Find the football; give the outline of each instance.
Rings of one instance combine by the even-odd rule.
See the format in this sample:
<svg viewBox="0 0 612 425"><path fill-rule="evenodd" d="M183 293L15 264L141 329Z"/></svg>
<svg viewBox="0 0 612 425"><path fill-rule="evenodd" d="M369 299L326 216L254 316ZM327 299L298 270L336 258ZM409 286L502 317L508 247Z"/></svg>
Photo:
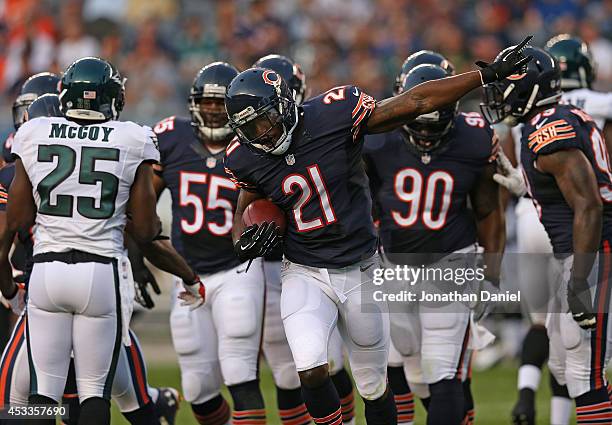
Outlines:
<svg viewBox="0 0 612 425"><path fill-rule="evenodd" d="M258 199L249 204L244 211L242 216L245 226L250 226L254 224L259 224L265 222L273 222L280 227L280 232L285 233L287 224L285 215L282 210L269 200L265 199Z"/></svg>

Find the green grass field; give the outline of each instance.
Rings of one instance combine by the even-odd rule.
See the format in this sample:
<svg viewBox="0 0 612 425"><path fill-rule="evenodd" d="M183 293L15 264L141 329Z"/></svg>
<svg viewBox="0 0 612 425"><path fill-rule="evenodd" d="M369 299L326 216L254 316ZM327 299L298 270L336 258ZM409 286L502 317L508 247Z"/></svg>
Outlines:
<svg viewBox="0 0 612 425"><path fill-rule="evenodd" d="M499 366L488 371L474 374L472 386L476 405L476 425L493 425L510 424L509 415L516 397L516 368L507 366ZM178 365L150 365L149 370L149 381L152 386L173 386L180 389L180 379ZM262 367L261 383L268 411L268 424L280 424L277 416L274 387L269 369ZM538 396L538 424L549 424L548 414L550 393L547 378L543 380ZM177 417L177 425L198 425L193 417L188 404L183 402ZM417 401L418 406L416 423L420 425L425 424L425 413ZM116 409L113 409L113 424L128 424ZM365 424L363 417L363 404L359 401L356 406L358 415L357 424Z"/></svg>

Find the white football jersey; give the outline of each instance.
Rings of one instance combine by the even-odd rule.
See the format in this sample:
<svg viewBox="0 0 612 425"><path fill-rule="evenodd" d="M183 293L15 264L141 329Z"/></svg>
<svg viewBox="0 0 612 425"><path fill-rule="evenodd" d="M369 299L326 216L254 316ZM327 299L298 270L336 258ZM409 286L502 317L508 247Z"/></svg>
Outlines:
<svg viewBox="0 0 612 425"><path fill-rule="evenodd" d="M124 249L123 232L126 221L126 209L131 187L138 167L144 161L160 161L154 133L151 129L131 122L111 121L86 125L81 125L61 117L40 117L27 122L20 127L14 138L12 152L20 157L32 184L34 200L38 209L34 231L34 254L49 252L61 252L73 249L110 257L121 255Z"/></svg>
<svg viewBox="0 0 612 425"><path fill-rule="evenodd" d="M568 103L576 106L583 110L594 119L598 128L603 130L606 121L612 121L612 93L601 92L597 92L587 88L582 88L564 92L561 101L563 103Z"/></svg>

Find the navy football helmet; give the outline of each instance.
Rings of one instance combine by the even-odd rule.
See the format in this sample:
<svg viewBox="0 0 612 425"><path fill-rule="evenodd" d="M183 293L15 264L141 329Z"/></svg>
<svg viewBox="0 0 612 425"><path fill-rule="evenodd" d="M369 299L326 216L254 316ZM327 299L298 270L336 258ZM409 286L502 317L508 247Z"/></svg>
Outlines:
<svg viewBox="0 0 612 425"><path fill-rule="evenodd" d="M271 69L280 75L293 92L295 100L298 105L301 105L305 99L306 85L305 75L302 71L300 66L288 57L276 54L271 54L258 59L253 65L254 68L260 68Z"/></svg>
<svg viewBox="0 0 612 425"><path fill-rule="evenodd" d="M448 75L455 75L455 69L452 63L447 60L442 54L429 50L421 50L412 54L405 59L395 80L393 91L394 95L396 95L402 92L402 83L406 75L414 68L419 65L426 64L437 65L446 71Z"/></svg>
<svg viewBox="0 0 612 425"><path fill-rule="evenodd" d="M543 49L529 46L525 48L524 55L534 57L526 66L525 73L512 75L503 80L487 84L483 88L483 100L480 106L484 117L492 124L504 121L509 125L513 126L525 120L532 108L559 103L561 96L561 74L559 66L555 58ZM507 53L511 46L499 53L498 57Z"/></svg>
<svg viewBox="0 0 612 425"><path fill-rule="evenodd" d="M60 107L60 100L57 94L48 93L38 97L28 108L26 112L26 121L39 117L63 117Z"/></svg>
<svg viewBox="0 0 612 425"><path fill-rule="evenodd" d="M447 136L453 126L458 107L458 102L454 103L436 111L418 116L416 119L404 125L403 128L408 134L410 143L421 153L430 153L438 148L448 140ZM415 67L404 77L401 88L401 92L406 91L424 82L444 78L448 76L448 72L444 69L436 65L428 64L423 64Z"/></svg>
<svg viewBox="0 0 612 425"><path fill-rule="evenodd" d="M24 115L30 104L40 96L47 93L59 94L58 86L60 81L60 77L54 73L48 72L42 72L29 77L24 83L21 88L19 94L14 102L12 108L13 121L16 131L25 121Z"/></svg>
<svg viewBox="0 0 612 425"><path fill-rule="evenodd" d="M260 68L251 68L240 73L233 79L228 88L225 97L225 104L231 127L237 135L240 142L257 151L275 155L283 155L290 146L292 133L298 124L298 108L291 91L282 77L273 70Z"/></svg>
<svg viewBox="0 0 612 425"><path fill-rule="evenodd" d="M230 64L225 62L214 62L200 69L193 82L188 99L192 125L197 129L198 136L214 141L228 139L234 135L229 125L224 100L227 88L234 77L238 74L238 70Z"/></svg>

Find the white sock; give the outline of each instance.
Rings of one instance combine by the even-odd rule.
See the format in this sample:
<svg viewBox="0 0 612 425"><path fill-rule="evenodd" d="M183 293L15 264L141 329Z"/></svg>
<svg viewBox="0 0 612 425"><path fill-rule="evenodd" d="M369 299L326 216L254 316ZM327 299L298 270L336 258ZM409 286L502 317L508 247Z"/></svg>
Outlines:
<svg viewBox="0 0 612 425"><path fill-rule="evenodd" d="M352 419L348 422L343 422L344 425L355 425L356 421L355 423L355 418Z"/></svg>
<svg viewBox="0 0 612 425"><path fill-rule="evenodd" d="M557 396L553 396L551 399L550 408L550 415L551 425L568 425L570 421L571 413L572 415L573 402L571 399Z"/></svg>
<svg viewBox="0 0 612 425"><path fill-rule="evenodd" d="M156 403L159 396L159 391L157 388L148 386L147 391L153 403Z"/></svg>
<svg viewBox="0 0 612 425"><path fill-rule="evenodd" d="M538 367L531 365L522 365L519 369L518 376L518 380L517 385L519 390L527 388L531 389L535 392L538 388L541 376L541 371Z"/></svg>

